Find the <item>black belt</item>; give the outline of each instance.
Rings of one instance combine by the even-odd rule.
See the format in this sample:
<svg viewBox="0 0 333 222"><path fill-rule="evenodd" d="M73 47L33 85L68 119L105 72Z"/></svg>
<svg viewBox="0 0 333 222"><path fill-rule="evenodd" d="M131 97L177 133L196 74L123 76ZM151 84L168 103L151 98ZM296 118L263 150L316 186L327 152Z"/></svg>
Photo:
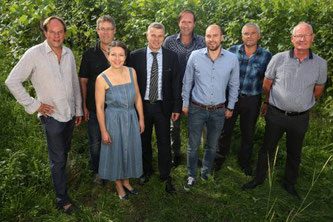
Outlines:
<svg viewBox="0 0 333 222"><path fill-rule="evenodd" d="M239 96L240 97L246 97L251 96L253 95L244 94L240 93Z"/></svg>
<svg viewBox="0 0 333 222"><path fill-rule="evenodd" d="M160 104L163 102L161 100L157 100L154 102L152 102L148 100L144 100L143 103L148 104Z"/></svg>
<svg viewBox="0 0 333 222"><path fill-rule="evenodd" d="M309 110L302 112L291 112L282 110L272 105L269 105L276 110L280 111L282 113L287 116L295 116L302 115L308 112Z"/></svg>
<svg viewBox="0 0 333 222"><path fill-rule="evenodd" d="M208 111L213 111L219 109L221 109L225 107L225 104L222 103L217 105L205 105L192 101L191 100L192 104L193 104L199 107Z"/></svg>
<svg viewBox="0 0 333 222"><path fill-rule="evenodd" d="M240 93L239 96L241 98L246 97L257 96L261 96L261 94L256 95L246 94Z"/></svg>

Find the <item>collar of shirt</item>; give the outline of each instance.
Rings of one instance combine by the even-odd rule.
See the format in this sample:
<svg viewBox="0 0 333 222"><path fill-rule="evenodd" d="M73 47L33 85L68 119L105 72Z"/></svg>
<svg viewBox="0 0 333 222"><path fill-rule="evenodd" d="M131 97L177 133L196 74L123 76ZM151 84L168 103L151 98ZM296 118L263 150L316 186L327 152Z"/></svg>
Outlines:
<svg viewBox="0 0 333 222"><path fill-rule="evenodd" d="M210 58L210 57L208 53L208 48L207 47L203 49L202 52L202 53ZM224 49L221 47L220 53L218 57L219 58L224 55L224 51L223 53Z"/></svg>
<svg viewBox="0 0 333 222"><path fill-rule="evenodd" d="M94 47L94 51L96 52L100 52L99 51L103 53L100 47L100 41L98 40L95 45Z"/></svg>
<svg viewBox="0 0 333 222"><path fill-rule="evenodd" d="M196 40L197 39L197 35L193 33L192 34L192 40ZM180 31L177 35L176 39L179 40L180 40L181 36L181 35Z"/></svg>
<svg viewBox="0 0 333 222"><path fill-rule="evenodd" d="M294 46L291 50L290 48L289 54L290 58L294 58L295 60L294 50ZM307 59L313 59L313 54L310 48L309 50L309 56L308 54Z"/></svg>
<svg viewBox="0 0 333 222"><path fill-rule="evenodd" d="M44 44L46 53L54 52L50 46L49 45L46 39L43 44ZM62 47L62 52L61 56L62 56L68 53L65 47Z"/></svg>
<svg viewBox="0 0 333 222"><path fill-rule="evenodd" d="M147 54L151 54L151 52L153 52L149 47L148 45L147 48ZM162 54L162 47L160 47L160 48L157 52L158 54Z"/></svg>
<svg viewBox="0 0 333 222"><path fill-rule="evenodd" d="M262 52L262 48L258 45L260 44L257 44L257 48L255 52L252 54L254 55L258 54L259 56ZM244 44L241 44L239 50L240 53L245 54L246 54L245 49L245 48Z"/></svg>

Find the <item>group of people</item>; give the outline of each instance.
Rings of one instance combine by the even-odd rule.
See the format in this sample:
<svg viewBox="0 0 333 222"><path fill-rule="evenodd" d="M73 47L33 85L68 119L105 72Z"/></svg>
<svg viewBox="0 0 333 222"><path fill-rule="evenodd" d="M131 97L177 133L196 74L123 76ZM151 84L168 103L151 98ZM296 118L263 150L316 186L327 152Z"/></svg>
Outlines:
<svg viewBox="0 0 333 222"><path fill-rule="evenodd" d="M204 37L193 33L197 19L191 10L184 10L179 15L178 20L179 32L165 39L165 27L160 23L154 22L149 25L146 34L147 46L129 53L124 43L119 41L114 41L116 26L114 19L106 14L98 18L96 30L99 39L94 47L90 48L83 54L78 79L73 52L62 44L66 34L66 25L61 18L54 16L47 18L42 25L46 41L29 49L12 70L6 81L7 86L17 100L29 114L37 112L43 126L46 136L52 179L56 193L57 206L67 214L77 211L77 207L71 201L67 193L65 168L73 132L74 125L80 125L82 118L88 122L88 134L90 149L90 169L92 170L94 183L99 183L103 180L110 180L115 182L118 195L121 200L127 200L129 195L138 195L137 191L130 183L129 178L138 178L141 185L147 183L153 173L152 132L154 127L157 142L159 175L167 193L176 193L170 174L172 166L178 166L181 160L180 119L181 111L187 117L188 131L187 161L188 177L183 187L187 192L196 184L198 167L198 151L204 126L207 130L200 178L208 181L213 169L220 170L229 151L233 130L238 117L240 116L241 143L238 155L239 166L246 175L252 175L251 158L256 123L261 109L266 121L264 143L258 154L258 160L253 180L243 186L243 189L252 189L264 182L268 165L278 142L285 132L287 138L286 147L287 153L286 170L283 186L286 191L299 198L295 186L301 158L302 143L308 127L309 117L309 109L315 104L315 100L322 94L327 77L327 62L311 51L310 47L315 35L310 24L301 22L293 28L291 38L293 49L274 55L257 44L261 37L259 25L252 23L245 24L242 29L242 44L233 46L228 50L222 48L223 35L222 28L216 24L208 25ZM37 93L37 98L32 98L21 84L29 77ZM262 105L262 90L266 94Z"/></svg>

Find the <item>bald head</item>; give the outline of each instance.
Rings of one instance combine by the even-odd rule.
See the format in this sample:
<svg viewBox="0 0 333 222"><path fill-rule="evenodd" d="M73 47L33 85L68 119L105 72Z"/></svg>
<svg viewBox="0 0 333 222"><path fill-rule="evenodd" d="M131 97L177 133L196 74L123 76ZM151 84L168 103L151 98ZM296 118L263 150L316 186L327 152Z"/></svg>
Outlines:
<svg viewBox="0 0 333 222"><path fill-rule="evenodd" d="M219 25L215 24L211 24L213 25L208 26L206 30L206 32L207 34L207 31L216 30L218 30L221 36L223 33L222 34L222 29Z"/></svg>
<svg viewBox="0 0 333 222"><path fill-rule="evenodd" d="M301 22L297 24L293 29L292 34L295 35L295 33L297 30L304 29L309 30L311 34L313 34L313 30L312 26L308 23L305 22Z"/></svg>

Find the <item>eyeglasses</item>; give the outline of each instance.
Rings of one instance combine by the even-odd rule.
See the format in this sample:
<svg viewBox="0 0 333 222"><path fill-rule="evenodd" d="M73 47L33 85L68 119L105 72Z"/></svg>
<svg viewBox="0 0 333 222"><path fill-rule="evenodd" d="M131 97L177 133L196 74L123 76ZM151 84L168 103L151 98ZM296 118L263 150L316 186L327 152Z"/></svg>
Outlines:
<svg viewBox="0 0 333 222"><path fill-rule="evenodd" d="M114 30L116 28L101 28L97 29L103 32L110 32Z"/></svg>
<svg viewBox="0 0 333 222"><path fill-rule="evenodd" d="M307 34L305 35L294 35L292 36L296 39L303 39L301 38L310 39L311 38L313 34Z"/></svg>

